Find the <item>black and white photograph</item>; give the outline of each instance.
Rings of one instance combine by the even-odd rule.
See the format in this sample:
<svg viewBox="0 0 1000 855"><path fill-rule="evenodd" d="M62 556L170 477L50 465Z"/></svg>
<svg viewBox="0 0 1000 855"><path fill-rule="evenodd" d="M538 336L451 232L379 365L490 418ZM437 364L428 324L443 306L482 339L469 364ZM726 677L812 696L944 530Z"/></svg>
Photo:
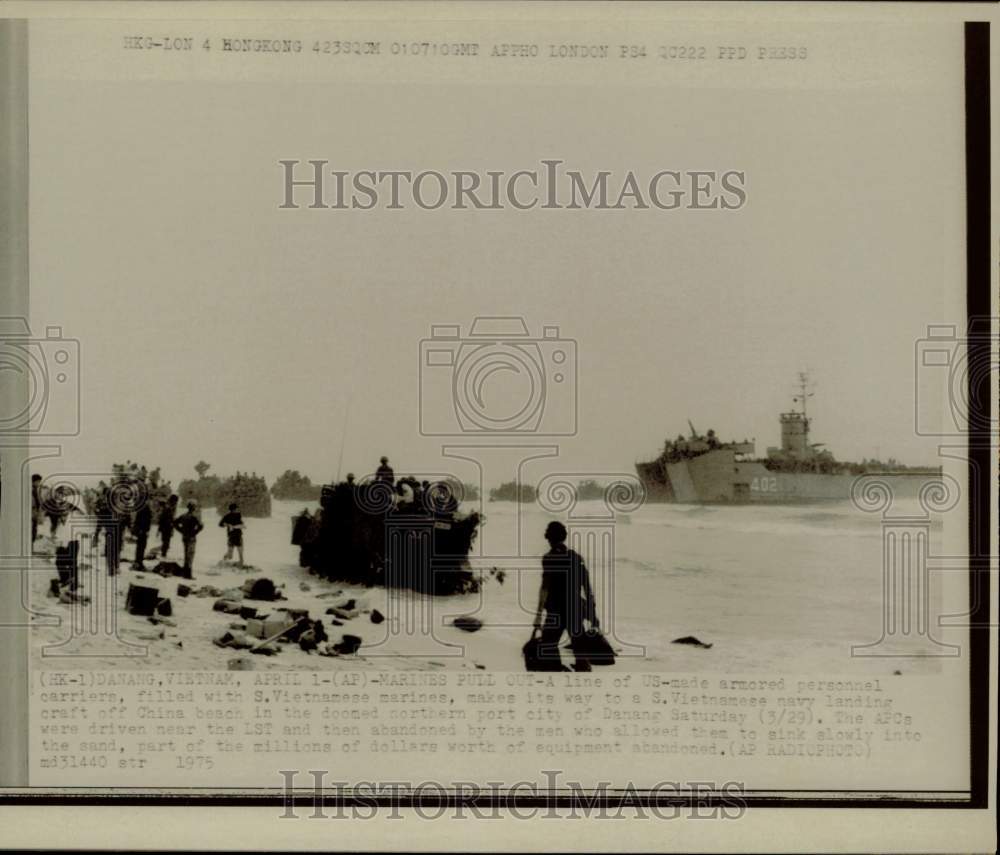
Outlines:
<svg viewBox="0 0 1000 855"><path fill-rule="evenodd" d="M989 22L898 8L868 20L840 5L822 22L804 14L743 19L717 4L550 5L325 6L284 18L275 3L260 17L137 3L135 14L0 19L5 111L5 302L0 320L2 515L5 672L21 694L4 707L25 732L5 761L5 786L91 798L271 799L271 815L309 812L320 794L344 809L363 782L398 780L434 782L435 795L531 782L533 796L626 790L741 816L755 806L981 808L955 846L978 852L995 798L991 609L996 487L996 277L989 242ZM877 810L857 825L856 848L878 847ZM885 835L881 849L919 845ZM771 846L807 845L778 835Z"/></svg>

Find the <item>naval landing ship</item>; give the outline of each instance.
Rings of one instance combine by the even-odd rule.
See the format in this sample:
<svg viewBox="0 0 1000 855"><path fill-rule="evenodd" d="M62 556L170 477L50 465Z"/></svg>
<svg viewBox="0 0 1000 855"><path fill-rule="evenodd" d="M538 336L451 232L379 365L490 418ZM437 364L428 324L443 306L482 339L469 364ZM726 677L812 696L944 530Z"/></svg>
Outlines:
<svg viewBox="0 0 1000 855"><path fill-rule="evenodd" d="M655 460L636 463L637 474L645 486L648 501L705 504L797 504L851 499L853 485L859 476L871 475L885 481L897 496L917 496L924 483L940 478L941 467L907 467L892 461L866 460L860 463L838 461L822 444L809 442L810 420L807 415L808 377L799 375L799 392L793 400L802 408L780 413L781 447L769 447L765 458L756 457L754 441L720 442L712 430L700 436L689 420L690 436L666 441L663 451Z"/></svg>

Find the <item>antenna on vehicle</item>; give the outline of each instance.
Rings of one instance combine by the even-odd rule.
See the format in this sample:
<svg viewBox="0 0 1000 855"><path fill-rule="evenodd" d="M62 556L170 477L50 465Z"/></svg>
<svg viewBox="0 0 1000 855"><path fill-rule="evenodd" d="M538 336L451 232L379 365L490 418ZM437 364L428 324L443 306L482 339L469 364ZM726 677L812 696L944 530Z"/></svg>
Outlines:
<svg viewBox="0 0 1000 855"><path fill-rule="evenodd" d="M339 484L341 479L342 465L346 442L348 422L351 404L353 399L353 389L345 410L340 449L339 453L337 470L335 482Z"/></svg>

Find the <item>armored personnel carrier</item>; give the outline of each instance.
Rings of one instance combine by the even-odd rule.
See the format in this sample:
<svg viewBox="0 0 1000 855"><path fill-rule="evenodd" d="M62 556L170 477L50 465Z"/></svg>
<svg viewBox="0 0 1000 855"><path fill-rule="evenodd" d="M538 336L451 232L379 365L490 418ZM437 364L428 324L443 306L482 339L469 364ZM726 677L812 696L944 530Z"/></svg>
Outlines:
<svg viewBox="0 0 1000 855"><path fill-rule="evenodd" d="M482 518L477 512L462 513L452 485L446 481L407 484L405 479L398 484L377 477L358 484L348 475L348 481L322 486L319 510L313 515L307 510L292 518L292 544L300 548L300 565L325 578L337 581L410 589L424 593L443 594L475 592L480 583L467 562Z"/></svg>

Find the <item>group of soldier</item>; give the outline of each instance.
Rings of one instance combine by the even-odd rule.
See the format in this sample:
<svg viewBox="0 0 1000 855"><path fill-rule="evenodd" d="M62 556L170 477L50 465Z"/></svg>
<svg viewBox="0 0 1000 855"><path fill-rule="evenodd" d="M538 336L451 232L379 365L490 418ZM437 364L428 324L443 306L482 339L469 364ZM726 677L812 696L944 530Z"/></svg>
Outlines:
<svg viewBox="0 0 1000 855"><path fill-rule="evenodd" d="M568 533L562 522L550 522L543 534L550 548L542 559L542 577L534 619L532 640L537 646L537 655L551 666L560 661L558 649L564 633L569 636L575 655L574 670L590 671L590 664L579 643L589 631L597 632L599 625L595 600L588 570L582 557L566 544ZM393 489L393 507L400 512L451 514L458 506L452 486L446 482L421 482L410 476L397 480L387 458L382 457L374 478L375 482L385 484ZM348 544L348 561L357 560L359 533L363 539L365 527L358 525L357 487L353 474L349 474L346 481L332 488L326 487L321 498L322 513L320 537L345 538L340 542ZM716 443L714 432L709 432L708 442ZM367 543L369 549L381 544Z"/></svg>
<svg viewBox="0 0 1000 855"><path fill-rule="evenodd" d="M198 535L204 529L194 501L189 501L185 513L177 515L179 500L168 484L160 484L158 469L151 473L132 463L116 467L111 486L102 481L96 490L83 491L87 514L97 519L93 547L98 548L102 535L108 575L119 573L125 531L131 531L135 539L134 569L143 570L149 537L155 522L160 541L159 559L167 558L175 530L182 536L185 576L191 577ZM385 541L381 512L372 507L367 510L365 498L358 493L367 486L357 484L353 474L348 474L345 481L323 487L320 502L322 512L314 518L307 510L294 521L293 542L303 547L302 563L326 575L335 569L316 552L339 552L338 578L371 582ZM599 626L589 574L581 556L566 545L567 531L561 523L551 522L544 533L550 548L541 561L543 570L532 639L540 656L559 662L558 646L565 632L576 650L577 642L586 635L585 623L595 632ZM458 506L452 487L446 482L419 481L411 476L397 480L387 458L383 457L372 481L390 489L393 509L400 512L450 516ZM46 491L40 475L32 475L32 540L36 540L40 523L48 516L53 539L71 512L81 510L71 503L72 490L60 485ZM227 561L237 550L239 566L243 567L243 521L239 506L232 502L218 524L227 529ZM585 657L577 653L576 670L590 670ZM79 544L73 543L72 555L77 555Z"/></svg>
<svg viewBox="0 0 1000 855"><path fill-rule="evenodd" d="M166 560L175 531L180 535L183 547L184 575L191 576L197 538L203 527L195 502L188 502L186 512L178 514L179 497L171 491L169 483L161 483L158 468L151 472L129 461L126 465L115 464L110 485L102 480L96 488L85 489L82 494L83 510L72 502L73 489L62 484L47 490L40 475L32 475L32 543L37 540L46 518L49 522L49 535L54 541L60 528L66 524L71 513L84 510L96 523L91 537L94 550L100 549L103 536L103 553L109 575L116 575L120 569L126 532L131 532L136 544L132 569L144 571L150 537L155 525L159 541L159 559ZM232 504L220 523L228 532L227 559L231 559L234 548L238 550L240 567L243 563L242 517L237 506Z"/></svg>
<svg viewBox="0 0 1000 855"><path fill-rule="evenodd" d="M387 484L393 491L393 504L396 509L404 511L423 512L433 510L442 513L454 513L459 506L453 487L446 482L440 481L432 483L427 480L420 481L411 475L395 479L394 472L387 458L383 456L375 473L375 482ZM349 473L348 478L349 483L353 483L355 477Z"/></svg>

